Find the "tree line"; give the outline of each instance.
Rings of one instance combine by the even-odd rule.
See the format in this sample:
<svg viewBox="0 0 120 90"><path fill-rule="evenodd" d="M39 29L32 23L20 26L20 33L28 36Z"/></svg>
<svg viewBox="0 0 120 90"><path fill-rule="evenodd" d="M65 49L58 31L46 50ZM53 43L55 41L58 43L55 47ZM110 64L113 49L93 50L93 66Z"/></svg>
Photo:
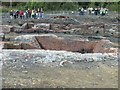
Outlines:
<svg viewBox="0 0 120 90"><path fill-rule="evenodd" d="M13 9L14 8L25 10L29 8L30 9L38 8L42 8L46 11L50 11L55 10L53 11L62 10L78 10L79 7L87 8L90 7L94 7L92 8L97 7L104 7L108 8L113 11L119 11L120 2L12 2L12 4L9 2L2 2L2 5L8 7L10 7L11 4Z"/></svg>

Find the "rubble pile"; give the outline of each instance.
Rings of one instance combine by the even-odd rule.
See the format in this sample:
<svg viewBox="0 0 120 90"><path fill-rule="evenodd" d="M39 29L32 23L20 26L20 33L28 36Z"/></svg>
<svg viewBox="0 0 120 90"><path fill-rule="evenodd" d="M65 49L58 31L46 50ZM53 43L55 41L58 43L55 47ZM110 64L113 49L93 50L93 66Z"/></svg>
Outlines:
<svg viewBox="0 0 120 90"><path fill-rule="evenodd" d="M35 51L31 50L6 50L8 51L4 50L3 51L3 55L4 53L3 60L3 61L7 61L5 60L9 61L7 60L11 61L15 60L25 62L25 59L28 63L29 62L32 64L36 63L34 62L39 63L45 63L56 62L60 62L66 60L73 62L86 61L84 62L88 61L87 62L99 61L108 60L112 60L117 61L118 59L119 58L115 55L111 53L92 53L86 54L76 53L64 51L47 50L33 50Z"/></svg>
<svg viewBox="0 0 120 90"><path fill-rule="evenodd" d="M63 22L68 20L66 19L70 19L68 21L71 19L73 21L75 21L71 18L66 16L55 16L52 18L40 20L38 20L42 22L38 23L36 22L38 21L19 21L19 22L18 26L2 25L0 27L2 27L2 32L5 33L11 33L9 32L14 31L16 33L63 33L70 34L87 35L98 35L102 36L111 37L111 36L116 38L120 36L120 32L118 30L119 25L117 24L112 24L112 25L108 23L100 22L93 22L85 23L87 22L83 23L84 22L77 23L79 22L75 23L65 23ZM59 22L61 23L58 23L60 19L61 20L63 20ZM62 19L63 18L65 19ZM54 21L55 20L57 21Z"/></svg>
<svg viewBox="0 0 120 90"><path fill-rule="evenodd" d="M6 27L10 30L9 31L4 28L3 28L3 32L7 32L8 33L12 31L16 32L17 33L62 33L71 34L86 35L97 35L113 37L119 37L120 32L119 32L117 27L115 26L112 28L106 28L108 27L106 24L102 23L86 23L82 24L84 23L76 24L64 24L60 23L62 24L48 23L41 23L35 24L32 22L26 22L28 23L24 23L21 27L5 26L1 26L4 27Z"/></svg>

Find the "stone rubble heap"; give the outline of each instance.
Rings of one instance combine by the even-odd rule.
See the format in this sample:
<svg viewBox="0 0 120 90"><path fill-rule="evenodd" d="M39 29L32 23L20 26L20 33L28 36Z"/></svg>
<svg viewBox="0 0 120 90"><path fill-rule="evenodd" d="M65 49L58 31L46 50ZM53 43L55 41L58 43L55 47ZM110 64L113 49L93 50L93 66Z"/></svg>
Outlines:
<svg viewBox="0 0 120 90"><path fill-rule="evenodd" d="M64 51L60 51L48 50L18 50L20 51L16 50L3 50L3 61L10 60L8 61L13 61L13 62L17 60L18 61L22 60L23 61L33 62L34 64L35 60L37 62L43 63L56 62L60 62L66 60L73 62L84 61L90 62L93 61L114 60L118 60L118 56L113 54L114 53L88 53L86 54L76 53Z"/></svg>
<svg viewBox="0 0 120 90"><path fill-rule="evenodd" d="M98 35L112 37L110 36L115 37L119 37L120 32L118 30L118 24L108 25L110 24L98 23L92 23L94 22L88 23L87 23L69 24L71 23L67 24L61 23L45 23L45 22L37 24L32 22L26 22L21 25L23 26L15 26L5 25L1 25L0 27L2 27L2 32L5 33L10 33L12 30L12 32L21 33L64 33L71 34L86 35Z"/></svg>

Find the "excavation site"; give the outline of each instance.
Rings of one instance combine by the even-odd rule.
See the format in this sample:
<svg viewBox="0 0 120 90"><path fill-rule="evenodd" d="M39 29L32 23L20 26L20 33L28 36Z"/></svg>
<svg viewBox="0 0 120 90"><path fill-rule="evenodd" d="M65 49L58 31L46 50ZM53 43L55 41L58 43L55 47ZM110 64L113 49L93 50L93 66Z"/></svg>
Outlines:
<svg viewBox="0 0 120 90"><path fill-rule="evenodd" d="M66 14L66 12L61 14L56 13L54 14L49 13L45 13L43 18L37 19L19 19L21 18L14 19L10 19L9 14L1 13L2 21L0 28L0 69L2 73L0 76L2 84L2 88L118 88L118 75L119 47L120 49L119 41L120 41L119 37L120 32L119 31L119 22L120 18L117 13L112 12L105 16L97 15L77 15L73 13L71 14Z"/></svg>

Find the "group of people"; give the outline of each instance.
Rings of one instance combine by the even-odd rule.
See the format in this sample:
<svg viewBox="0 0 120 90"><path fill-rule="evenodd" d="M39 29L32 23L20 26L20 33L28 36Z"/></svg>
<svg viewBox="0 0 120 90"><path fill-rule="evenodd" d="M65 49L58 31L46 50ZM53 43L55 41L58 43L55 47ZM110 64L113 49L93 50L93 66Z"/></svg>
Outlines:
<svg viewBox="0 0 120 90"><path fill-rule="evenodd" d="M39 9L32 9L34 10L27 9L25 12L21 10L11 10L10 13L10 18L13 19L14 18L15 19L20 18L21 19L25 19L26 18L27 19L32 18L36 19L43 18L43 9L41 8L42 9L37 8Z"/></svg>
<svg viewBox="0 0 120 90"><path fill-rule="evenodd" d="M100 15L104 16L107 15L107 14L109 10L106 8L94 8L90 7L86 9L82 8L79 8L79 15L83 15L87 14L92 15Z"/></svg>
<svg viewBox="0 0 120 90"><path fill-rule="evenodd" d="M27 9L25 12L22 10L11 10L10 13L10 18L13 19L14 18L15 19L19 18L24 19L30 19L28 18L38 19L43 18L44 15L43 10L42 8L38 9L40 8L36 9L32 9L34 10ZM100 15L104 16L107 15L108 11L108 9L106 8L90 8L92 7L86 9L82 8L79 8L79 15L87 15L85 14L94 15Z"/></svg>

